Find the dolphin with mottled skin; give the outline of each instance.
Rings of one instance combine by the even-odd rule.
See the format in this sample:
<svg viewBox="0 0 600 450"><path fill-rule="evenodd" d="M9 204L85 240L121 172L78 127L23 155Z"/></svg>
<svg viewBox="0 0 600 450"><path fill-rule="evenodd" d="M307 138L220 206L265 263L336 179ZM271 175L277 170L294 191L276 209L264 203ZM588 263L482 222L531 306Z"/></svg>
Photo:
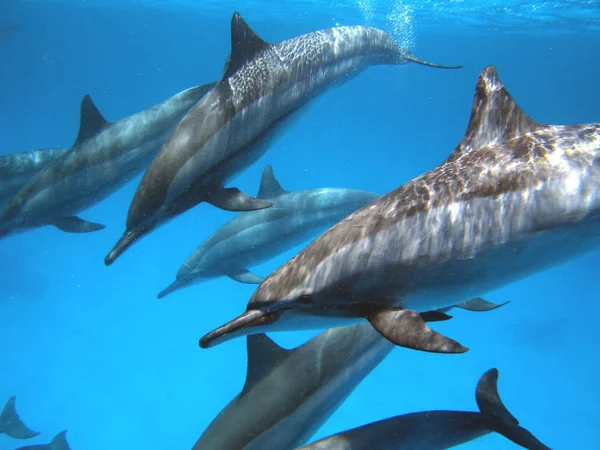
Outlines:
<svg viewBox="0 0 600 450"><path fill-rule="evenodd" d="M289 350L281 348L264 334L247 336L248 365L246 381L241 393L232 400L210 424L195 444L193 450L219 450L223 449L250 450L291 450L307 442L353 391L360 382L387 356L394 347L368 324L364 323L326 330L299 347ZM489 311L501 306L481 299L475 299L456 306L471 311ZM452 317L438 311L431 311L422 314L424 321L436 321L447 320Z"/></svg>
<svg viewBox="0 0 600 450"><path fill-rule="evenodd" d="M443 450L463 444L493 432L497 432L518 445L529 450L551 450L531 433L520 426L518 420L507 410L500 397L497 389L498 369L491 369L480 378L476 390L476 401L480 412L452 411L427 411L397 416L379 421L330 436L305 446L299 447L298 450Z"/></svg>
<svg viewBox="0 0 600 450"><path fill-rule="evenodd" d="M202 338L199 346L208 347L237 336L269 331L332 326L365 319L386 338L398 345L423 351L457 353L467 351L462 345L430 329L421 319L418 312L438 309L501 287L584 254L598 247L600 231L600 124L553 126L538 124L524 114L501 83L493 67L488 67L479 75L468 130L459 145L441 165L378 199L339 222L317 238L296 256L269 275L254 293L244 314Z"/></svg>
<svg viewBox="0 0 600 450"><path fill-rule="evenodd" d="M29 180L0 211L0 236L45 225L53 225L66 232L79 233L101 230L105 225L85 221L74 215L78 212L87 209L104 199L141 172L157 153L168 134L197 101L212 88L213 83L188 89L154 106L116 122L107 122L87 95L82 101L80 129L73 147Z"/></svg>
<svg viewBox="0 0 600 450"><path fill-rule="evenodd" d="M20 447L15 450L71 450L66 438L67 429L59 433L53 438L49 444L39 444Z"/></svg>
<svg viewBox="0 0 600 450"><path fill-rule="evenodd" d="M148 168L130 205L124 234L105 258L105 263L109 265L137 240L161 224L202 202L207 202L219 208L230 211L247 211L263 209L272 206L267 200L253 198L234 188L224 188L226 183L261 157L295 114L304 105L335 83L339 85L373 65L417 63L435 67L457 68L436 65L418 59L386 33L377 29L359 26L340 27L311 33L275 44L266 43L249 27L239 14L234 13L231 24L231 53L223 78L181 121Z"/></svg>
<svg viewBox="0 0 600 450"><path fill-rule="evenodd" d="M0 206L19 191L22 186L34 175L49 165L69 150L68 148L48 148L19 152L0 156Z"/></svg>
<svg viewBox="0 0 600 450"><path fill-rule="evenodd" d="M356 189L326 188L292 192L286 192L275 179L271 165L264 169L257 198L269 201L273 204L271 208L243 213L224 225L210 236L188 257L179 270L176 281L157 295L161 298L181 288L218 276L227 276L241 283L259 284L263 278L250 272L247 268L266 261L317 234L359 208L378 198L377 194Z"/></svg>
<svg viewBox="0 0 600 450"><path fill-rule="evenodd" d="M16 397L12 396L7 402L0 414L0 434L5 434L16 439L29 439L39 435L39 432L35 432L25 425L17 413L15 404L16 402Z"/></svg>

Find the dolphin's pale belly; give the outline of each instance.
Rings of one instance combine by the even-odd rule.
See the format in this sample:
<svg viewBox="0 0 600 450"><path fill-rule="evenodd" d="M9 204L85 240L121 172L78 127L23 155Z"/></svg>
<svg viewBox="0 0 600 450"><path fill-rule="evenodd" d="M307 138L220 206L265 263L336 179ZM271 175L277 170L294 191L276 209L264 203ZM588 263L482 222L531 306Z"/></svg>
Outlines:
<svg viewBox="0 0 600 450"><path fill-rule="evenodd" d="M596 248L600 238L600 224L596 215L598 200L593 188L588 189L583 181L571 192L559 178L546 188L512 192L495 197L479 197L466 202L456 202L433 209L426 209L348 245L327 257L315 268L297 289L299 293L309 285L309 290L325 292L337 290L358 301L380 299L398 306L423 311L445 307L498 288L506 284L577 257Z"/></svg>

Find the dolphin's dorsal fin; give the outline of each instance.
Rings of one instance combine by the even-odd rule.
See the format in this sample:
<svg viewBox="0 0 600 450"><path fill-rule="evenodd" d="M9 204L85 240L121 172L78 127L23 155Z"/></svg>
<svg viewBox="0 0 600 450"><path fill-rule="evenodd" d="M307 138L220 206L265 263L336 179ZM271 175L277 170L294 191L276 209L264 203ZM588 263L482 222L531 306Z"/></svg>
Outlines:
<svg viewBox="0 0 600 450"><path fill-rule="evenodd" d="M273 170L271 165L267 165L263 171L263 172L257 198L262 199L274 198L287 193L281 186L274 176Z"/></svg>
<svg viewBox="0 0 600 450"><path fill-rule="evenodd" d="M238 12L234 12L231 23L231 51L227 65L224 74L223 78L226 79L236 72L247 62L251 60L270 45L256 34L248 25Z"/></svg>
<svg viewBox="0 0 600 450"><path fill-rule="evenodd" d="M75 146L92 137L104 129L109 123L103 116L95 105L90 96L86 95L82 100L81 104L80 125L79 131L76 139L74 145Z"/></svg>
<svg viewBox="0 0 600 450"><path fill-rule="evenodd" d="M66 436L67 430L62 430L64 431L59 432L52 440L50 444L50 450L70 450L70 447L66 439Z"/></svg>
<svg viewBox="0 0 600 450"><path fill-rule="evenodd" d="M470 119L466 132L461 142L451 154L447 160L453 160L474 149L492 146L501 142L518 137L542 127L542 126L529 118L514 101L509 93L502 84L493 66L488 66L481 73L477 81Z"/></svg>
<svg viewBox="0 0 600 450"><path fill-rule="evenodd" d="M270 372L289 356L291 351L282 348L264 334L247 335L247 345L248 363L246 380L243 389L240 394L240 398L250 391L257 382L264 378L264 376Z"/></svg>

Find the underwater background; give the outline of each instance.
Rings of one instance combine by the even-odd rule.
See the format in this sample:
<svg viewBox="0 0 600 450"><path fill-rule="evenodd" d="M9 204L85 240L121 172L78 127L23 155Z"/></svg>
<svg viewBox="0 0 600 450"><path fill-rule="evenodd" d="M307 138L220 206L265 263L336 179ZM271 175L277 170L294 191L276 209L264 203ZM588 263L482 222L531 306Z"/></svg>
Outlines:
<svg viewBox="0 0 600 450"><path fill-rule="evenodd" d="M476 79L483 68L493 63L505 86L531 119L548 124L600 123L600 4L596 1L529 2L519 1L263 1L49 1L1 0L0 11L0 154L45 147L70 147L79 127L79 102L88 93L107 120L117 120L148 107L184 89L219 79L230 47L230 19L235 10L267 41L278 41L337 25L371 25L389 32L421 58L441 64L463 64L462 70L444 71L415 65L371 67L344 86L331 90L316 99L261 159L230 184L250 194L256 193L263 168L269 163L285 190L344 187L368 190L383 194L441 163L460 141L468 121ZM207 425L243 387L246 363L245 339L236 339L214 349L200 350L197 338L242 312L255 287L220 278L180 291L160 301L155 295L173 280L179 266L199 243L234 215L203 203L147 236L108 268L102 259L123 231L129 204L139 181L140 176L81 217L108 225L101 233L74 235L49 226L0 240L0 403L16 394L20 417L43 435L24 443L0 435L0 450L44 442L66 428L71 449L190 449ZM435 327L471 349L464 355L437 355L397 348L375 369L315 435L314 439L390 416L429 409L477 410L473 395L478 378L491 366L500 369L499 392L508 409L543 442L555 449L600 449L600 387L597 362L600 345L598 274L600 258L596 253L484 295L490 302L512 301L502 309L481 315L457 311L453 320ZM466 449L518 448L494 432L462 447ZM292 348L318 331L269 334L279 344ZM299 251L302 245L252 271L265 276Z"/></svg>

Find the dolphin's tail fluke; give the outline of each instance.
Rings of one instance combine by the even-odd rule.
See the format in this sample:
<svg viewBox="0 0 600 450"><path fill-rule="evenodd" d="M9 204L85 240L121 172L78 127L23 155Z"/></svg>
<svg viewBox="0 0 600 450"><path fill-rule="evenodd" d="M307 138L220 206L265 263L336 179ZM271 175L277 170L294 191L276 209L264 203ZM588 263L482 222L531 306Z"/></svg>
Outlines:
<svg viewBox="0 0 600 450"><path fill-rule="evenodd" d="M178 280L176 280L160 292L157 296L158 299L161 299L170 294L182 288L185 284Z"/></svg>
<svg viewBox="0 0 600 450"><path fill-rule="evenodd" d="M487 424L491 430L501 434L508 439L525 448L531 450L549 450L551 449L537 439L534 435L524 428L520 427L518 420L510 413L501 400L497 389L498 369L490 369L481 378L478 383L476 391L476 401L481 412L487 420Z"/></svg>
<svg viewBox="0 0 600 450"><path fill-rule="evenodd" d="M0 434L4 433L9 436L16 439L28 439L36 436L40 433L32 430L25 425L16 411L15 403L16 397L12 396L8 401L0 414Z"/></svg>
<svg viewBox="0 0 600 450"><path fill-rule="evenodd" d="M134 229L126 231L105 258L104 262L106 266L110 266L120 255L136 241L142 236L142 233Z"/></svg>
<svg viewBox="0 0 600 450"><path fill-rule="evenodd" d="M450 69L456 69L463 68L462 64L458 66L448 65L442 65L431 63L427 61L418 58L411 54L405 56L405 59L411 62L417 63L418 64L435 68Z"/></svg>

